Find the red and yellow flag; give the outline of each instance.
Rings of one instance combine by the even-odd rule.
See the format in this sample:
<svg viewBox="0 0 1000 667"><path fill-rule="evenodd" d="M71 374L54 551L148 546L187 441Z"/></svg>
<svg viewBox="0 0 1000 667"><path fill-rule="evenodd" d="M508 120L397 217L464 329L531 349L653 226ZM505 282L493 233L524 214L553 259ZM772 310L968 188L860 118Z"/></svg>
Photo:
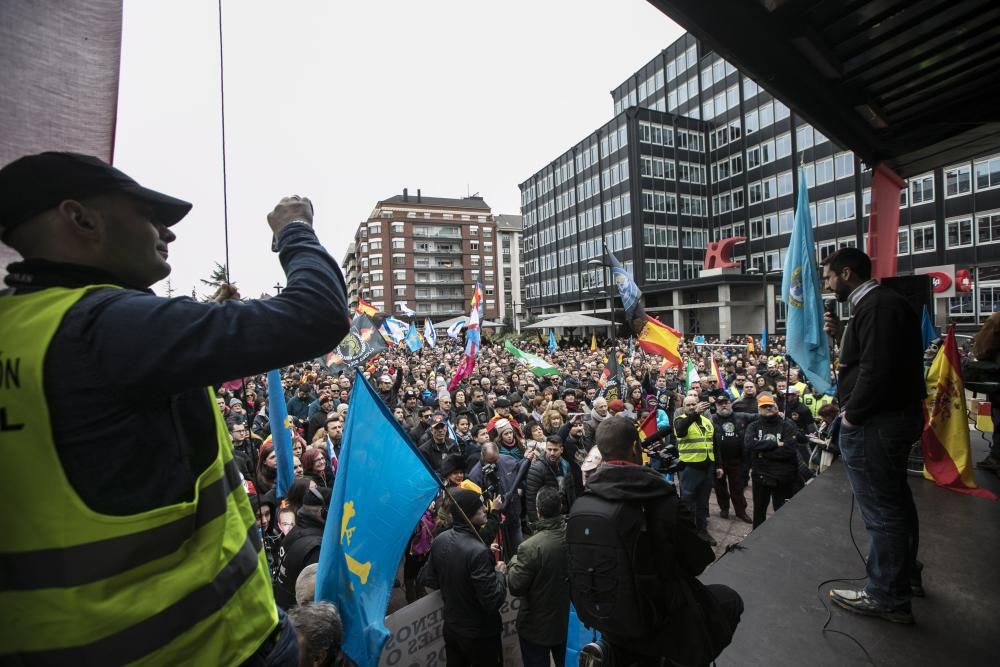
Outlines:
<svg viewBox="0 0 1000 667"><path fill-rule="evenodd" d="M956 491L995 500L997 496L988 490L978 488L974 482L965 394L960 362L954 335L955 325L949 327L944 346L939 349L926 378L928 395L925 406L925 425L922 437L922 447L924 459L924 475L938 485Z"/></svg>
<svg viewBox="0 0 1000 667"><path fill-rule="evenodd" d="M647 315L647 321L637 339L639 345L646 353L659 355L664 357L664 367L681 367L681 360L678 346L682 335L678 331Z"/></svg>
<svg viewBox="0 0 1000 667"><path fill-rule="evenodd" d="M657 425L656 414L656 410L652 410L649 414L638 428L639 434L642 439L647 439L656 433L659 429Z"/></svg>
<svg viewBox="0 0 1000 667"><path fill-rule="evenodd" d="M359 298L358 305L356 308L356 312L359 314L365 315L369 317L373 317L378 311L370 304L363 299Z"/></svg>

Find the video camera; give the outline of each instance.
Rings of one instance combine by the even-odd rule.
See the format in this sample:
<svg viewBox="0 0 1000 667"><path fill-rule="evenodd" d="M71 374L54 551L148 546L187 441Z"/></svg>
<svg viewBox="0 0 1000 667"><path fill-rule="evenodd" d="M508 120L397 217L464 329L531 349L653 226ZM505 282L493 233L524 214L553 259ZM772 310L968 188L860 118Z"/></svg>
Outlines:
<svg viewBox="0 0 1000 667"><path fill-rule="evenodd" d="M676 474L686 466L680 459L678 450L676 444L672 443L665 443L649 448L643 448L643 451L649 456L651 460L656 460L660 462L659 469L663 472L672 474Z"/></svg>

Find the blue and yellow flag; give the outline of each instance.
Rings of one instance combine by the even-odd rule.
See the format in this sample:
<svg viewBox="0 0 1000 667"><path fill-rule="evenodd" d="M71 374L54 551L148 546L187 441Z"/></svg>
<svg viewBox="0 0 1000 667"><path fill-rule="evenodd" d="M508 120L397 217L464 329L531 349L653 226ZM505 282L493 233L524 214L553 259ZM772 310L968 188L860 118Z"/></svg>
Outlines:
<svg viewBox="0 0 1000 667"><path fill-rule="evenodd" d="M786 336L788 353L805 373L810 383L822 394L831 394L835 391L830 378L830 352L828 338L823 328L824 322L823 302L816 264L812 225L808 202L808 191L804 172L800 172L800 182L793 229L783 271L782 298L787 307Z"/></svg>
<svg viewBox="0 0 1000 667"><path fill-rule="evenodd" d="M277 475L275 493L277 501L285 498L294 480L294 460L290 430L291 426L290 419L288 415L282 382L279 369L268 371L267 377L268 393L268 416L272 432L272 443L276 457Z"/></svg>
<svg viewBox="0 0 1000 667"><path fill-rule="evenodd" d="M411 352L415 352L419 350L423 347L423 343L417 330L415 323L411 322L406 336L404 340L408 348Z"/></svg>
<svg viewBox="0 0 1000 667"><path fill-rule="evenodd" d="M344 628L343 650L359 667L375 667L389 634L383 622L401 557L420 518L441 487L439 480L363 376L357 372L354 384L322 546L316 585L316 599L334 602L340 612Z"/></svg>

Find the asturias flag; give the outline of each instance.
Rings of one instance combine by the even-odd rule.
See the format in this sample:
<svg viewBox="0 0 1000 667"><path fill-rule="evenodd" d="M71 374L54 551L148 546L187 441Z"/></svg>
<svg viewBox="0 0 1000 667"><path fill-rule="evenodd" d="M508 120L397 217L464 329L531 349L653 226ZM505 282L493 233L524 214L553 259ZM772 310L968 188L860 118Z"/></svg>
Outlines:
<svg viewBox="0 0 1000 667"><path fill-rule="evenodd" d="M815 247L808 203L808 191L804 172L800 172L799 190L793 229L783 271L782 298L787 307L786 328L787 352L805 373L810 384L822 394L834 394L834 388L830 378L830 354L828 338L823 328L824 322L823 303L815 260Z"/></svg>
<svg viewBox="0 0 1000 667"><path fill-rule="evenodd" d="M267 377L268 395L268 416L272 432L272 441L276 458L277 474L275 493L277 501L285 498L294 480L294 461L290 430L291 426L284 394L282 382L279 370L275 369L268 372Z"/></svg>
<svg viewBox="0 0 1000 667"><path fill-rule="evenodd" d="M649 354L655 354L664 357L664 367L672 366L678 368L681 364L681 360L678 346L682 336L678 331L647 315L647 321L638 337L639 347Z"/></svg>
<svg viewBox="0 0 1000 667"><path fill-rule="evenodd" d="M411 322L406 336L404 340L408 348L411 352L415 352L421 349L423 345L416 327L414 323Z"/></svg>
<svg viewBox="0 0 1000 667"><path fill-rule="evenodd" d="M944 345L939 349L927 375L926 419L922 439L925 472L925 476L940 486L956 491L995 500L997 496L988 490L978 488L974 482L971 461L971 450L965 393L960 360L954 335L955 325L949 327Z"/></svg>
<svg viewBox="0 0 1000 667"><path fill-rule="evenodd" d="M343 620L343 650L360 667L375 667L389 633L383 622L396 576L400 559L411 537L413 529L439 490L439 480L363 376L359 372L355 379L337 472L323 538L316 584L316 600L332 601L337 607Z"/></svg>
<svg viewBox="0 0 1000 667"><path fill-rule="evenodd" d="M558 346L554 332L554 329L550 329L548 348L551 355L553 353L558 350Z"/></svg>
<svg viewBox="0 0 1000 667"><path fill-rule="evenodd" d="M933 323L929 314L926 304L923 307L921 327L923 346L925 350L931 345L931 343L939 337L939 333Z"/></svg>

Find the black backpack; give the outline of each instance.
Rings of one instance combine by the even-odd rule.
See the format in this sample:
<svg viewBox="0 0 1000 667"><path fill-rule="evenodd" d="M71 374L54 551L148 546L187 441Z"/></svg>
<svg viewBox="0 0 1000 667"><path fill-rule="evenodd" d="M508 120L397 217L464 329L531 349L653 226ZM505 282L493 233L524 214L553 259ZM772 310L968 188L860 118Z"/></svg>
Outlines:
<svg viewBox="0 0 1000 667"><path fill-rule="evenodd" d="M585 625L617 638L645 637L661 625L665 615L661 607L661 581L654 562L644 510L640 502L611 502L591 494L584 494L575 500L567 524L566 538L569 554L569 573L572 602L581 620Z"/></svg>

